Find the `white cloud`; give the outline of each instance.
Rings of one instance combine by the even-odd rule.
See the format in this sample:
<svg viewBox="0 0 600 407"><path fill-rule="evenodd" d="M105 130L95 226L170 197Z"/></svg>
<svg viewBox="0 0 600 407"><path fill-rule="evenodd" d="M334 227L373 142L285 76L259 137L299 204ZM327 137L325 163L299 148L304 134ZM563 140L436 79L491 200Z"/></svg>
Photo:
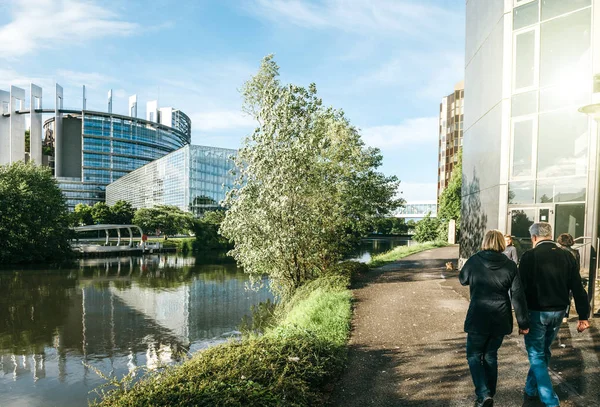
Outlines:
<svg viewBox="0 0 600 407"><path fill-rule="evenodd" d="M56 74L58 78L63 79L73 86L80 85L84 85L88 88L97 88L102 87L107 84L115 81L115 79L109 76L95 72L79 72L68 70L59 70Z"/></svg>
<svg viewBox="0 0 600 407"><path fill-rule="evenodd" d="M422 118L414 118L408 119L397 125L390 125L370 127L362 129L361 133L364 141L367 145L384 149L388 149L418 144L434 144L438 138L439 126L438 117L424 117Z"/></svg>
<svg viewBox="0 0 600 407"><path fill-rule="evenodd" d="M421 183L405 182L401 182L399 189L400 194L399 196L403 198L408 202L429 201L435 202L437 198L437 185L435 182L431 183Z"/></svg>
<svg viewBox="0 0 600 407"><path fill-rule="evenodd" d="M120 20L116 14L109 9L90 1L64 0L10 0L9 6L10 22L4 26L0 26L0 38L4 38L0 43L0 55L9 58L15 58L29 53L41 48L54 48L63 46L64 42L73 43L81 43L87 40L109 36L124 36L132 34L140 28L137 24Z"/></svg>
<svg viewBox="0 0 600 407"><path fill-rule="evenodd" d="M352 32L367 32L371 34L379 32L394 31L412 34L416 36L428 31L442 32L447 31L446 26L438 23L443 21L455 20L455 14L437 6L414 0L375 0L365 1L343 0L325 0L320 4L311 3L298 0L254 0L246 4L246 9L261 18L283 23L288 23L307 28L317 29L332 28Z"/></svg>
<svg viewBox="0 0 600 407"><path fill-rule="evenodd" d="M258 124L252 118L244 114L240 111L230 110L222 110L220 111L198 112L190 115L192 122L193 129L196 131L205 131L207 132L220 130L246 128L250 129L256 126Z"/></svg>

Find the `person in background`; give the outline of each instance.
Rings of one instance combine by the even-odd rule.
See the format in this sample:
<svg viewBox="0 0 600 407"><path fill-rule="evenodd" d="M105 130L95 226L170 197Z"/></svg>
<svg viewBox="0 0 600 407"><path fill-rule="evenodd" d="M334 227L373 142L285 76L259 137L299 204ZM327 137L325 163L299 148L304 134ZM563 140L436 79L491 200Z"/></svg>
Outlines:
<svg viewBox="0 0 600 407"><path fill-rule="evenodd" d="M482 250L469 258L459 273L460 284L470 286L470 303L464 326L467 335L466 354L476 394L475 407L492 407L494 403L493 398L496 392L498 373L497 353L505 336L513 332L513 316L511 310L510 291L520 332L526 335L529 329L528 310L520 276L516 264L504 255L505 241L501 231L491 230L486 233L482 245Z"/></svg>
<svg viewBox="0 0 600 407"><path fill-rule="evenodd" d="M560 401L554 390L548 369L551 356L551 345L557 334L569 302L569 291L572 291L579 317L577 331L582 332L589 328L590 305L587 294L582 284L580 273L573 256L560 248L552 239L552 228L550 224L541 222L532 224L529 230L534 248L523 254L519 267L529 311L529 330L525 338L525 345L528 355L530 366L525 385L523 406L539 406L540 402L547 407L560 407Z"/></svg>
<svg viewBox="0 0 600 407"><path fill-rule="evenodd" d="M558 237L557 242L562 248L571 254L574 258L576 262L577 270L580 270L580 254L578 250L572 248L574 241L573 236L567 233L563 233ZM569 300L569 304L567 307L565 315L562 322L567 322L569 316L571 305L572 296L572 292L570 292Z"/></svg>
<svg viewBox="0 0 600 407"><path fill-rule="evenodd" d="M514 245L513 246L513 241L512 236L508 235L504 235L505 245L506 243L506 249L502 253L516 264L518 264L518 256L517 251Z"/></svg>

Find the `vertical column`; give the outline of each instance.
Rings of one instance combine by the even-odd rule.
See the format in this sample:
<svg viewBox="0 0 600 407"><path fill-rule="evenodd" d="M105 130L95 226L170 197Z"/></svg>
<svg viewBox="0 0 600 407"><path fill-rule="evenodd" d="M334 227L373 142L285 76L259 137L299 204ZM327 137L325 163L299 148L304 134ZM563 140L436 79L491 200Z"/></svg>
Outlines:
<svg viewBox="0 0 600 407"><path fill-rule="evenodd" d="M155 100L147 102L146 113L146 120L158 123L158 104L157 100Z"/></svg>
<svg viewBox="0 0 600 407"><path fill-rule="evenodd" d="M9 92L0 90L0 165L2 165L10 163L10 117L8 116L9 112L10 94Z"/></svg>
<svg viewBox="0 0 600 407"><path fill-rule="evenodd" d="M82 106L82 110L86 110L87 99L86 98L86 89L85 85L83 85L83 89L82 100L83 104Z"/></svg>
<svg viewBox="0 0 600 407"><path fill-rule="evenodd" d="M36 112L37 109L42 109L42 88L31 83L30 88L30 116L31 120L30 127L30 160L31 160L38 165L42 165L42 115L41 111Z"/></svg>
<svg viewBox="0 0 600 407"><path fill-rule="evenodd" d="M10 161L14 162L25 159L25 116L22 114L16 114L17 111L23 110L25 99L25 90L11 85L10 98Z"/></svg>
<svg viewBox="0 0 600 407"><path fill-rule="evenodd" d="M128 109L130 117L137 117L137 95L133 95L129 97L129 109Z"/></svg>
<svg viewBox="0 0 600 407"><path fill-rule="evenodd" d="M55 103L55 116L54 129L55 151L55 177L59 177L62 176L62 154L63 150L62 123L63 95L63 88L58 84L56 84Z"/></svg>
<svg viewBox="0 0 600 407"><path fill-rule="evenodd" d="M112 89L108 91L108 108L107 112L110 113L112 113Z"/></svg>

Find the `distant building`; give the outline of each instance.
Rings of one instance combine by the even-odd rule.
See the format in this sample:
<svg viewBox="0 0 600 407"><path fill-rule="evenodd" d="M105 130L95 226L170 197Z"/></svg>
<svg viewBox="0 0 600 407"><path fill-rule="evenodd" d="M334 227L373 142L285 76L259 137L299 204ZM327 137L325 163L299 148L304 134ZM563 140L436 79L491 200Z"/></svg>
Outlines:
<svg viewBox="0 0 600 407"><path fill-rule="evenodd" d="M443 191L448 185L454 165L458 162L458 155L463 143L463 124L464 102L464 82L461 81L455 85L454 92L443 98L440 104L439 129L438 180L437 196L439 197Z"/></svg>
<svg viewBox="0 0 600 407"><path fill-rule="evenodd" d="M238 151L229 149L192 145L186 146L140 168L120 178L108 186L106 190L106 201L108 205L113 205L119 200L127 201L135 208L148 208L158 205L172 205L184 210L198 215L207 210L219 208L219 204L225 197L227 190L232 188L235 178L232 172L235 167L232 158Z"/></svg>
<svg viewBox="0 0 600 407"><path fill-rule="evenodd" d="M42 106L42 88L31 84L29 95L29 105L25 104L26 90L11 85L10 92L0 91L0 164L7 164L21 160L32 160L38 164L50 166L71 210L79 203L92 205L105 200L105 189L107 185L130 172L191 142L191 119L180 111L170 108L162 108L164 121L158 114L148 120L137 118L137 95L129 97L129 116L112 113L113 100L112 91L108 91L107 112L90 111L86 109L85 86L83 90L83 105L81 109L64 109L63 88L56 83L54 107L49 109ZM30 154L25 154L25 118L28 114L30 118ZM153 101L148 104L158 110L157 103ZM46 121L42 120L43 115L52 115Z"/></svg>
<svg viewBox="0 0 600 407"><path fill-rule="evenodd" d="M437 205L436 201L421 201L417 202L413 202L407 203L401 208L396 212L396 217L401 218L416 220L422 220L429 212L431 217L437 217Z"/></svg>

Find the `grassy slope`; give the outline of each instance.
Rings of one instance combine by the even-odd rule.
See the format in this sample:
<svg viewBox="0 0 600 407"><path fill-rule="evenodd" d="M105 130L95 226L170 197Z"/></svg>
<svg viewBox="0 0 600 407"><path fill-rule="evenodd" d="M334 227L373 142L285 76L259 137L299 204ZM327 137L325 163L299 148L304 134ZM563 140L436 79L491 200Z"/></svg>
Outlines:
<svg viewBox="0 0 600 407"><path fill-rule="evenodd" d="M385 253L374 256L368 264L372 268L379 267L416 253L436 248L448 246L448 244L444 242L427 242L409 246L399 246Z"/></svg>
<svg viewBox="0 0 600 407"><path fill-rule="evenodd" d="M331 274L307 284L281 309L279 323L260 337L252 337L238 343L231 343L211 348L198 354L180 366L168 368L159 375L152 375L133 386L129 391L110 394L102 400L101 406L146 406L150 405L167 406L305 406L322 404L322 386L341 372L346 355L346 342L348 337L351 317L351 298L348 275Z"/></svg>

